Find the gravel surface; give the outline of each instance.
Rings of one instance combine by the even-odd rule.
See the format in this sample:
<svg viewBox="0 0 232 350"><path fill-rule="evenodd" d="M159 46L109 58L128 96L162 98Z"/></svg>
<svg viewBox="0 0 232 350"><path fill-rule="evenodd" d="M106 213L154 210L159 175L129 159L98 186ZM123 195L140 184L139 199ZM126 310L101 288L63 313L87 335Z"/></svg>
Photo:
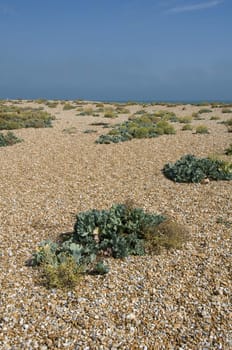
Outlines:
<svg viewBox="0 0 232 350"><path fill-rule="evenodd" d="M172 123L177 130L176 135L166 135L152 139L134 140L118 144L102 145L94 143L98 136L109 131L99 126L90 126L92 122L100 121L115 123L127 119L128 115L121 115L116 119L88 116L76 116L77 110L63 111L61 103L55 109L44 107L58 118L53 122L53 128L41 129L21 129L13 132L25 142L0 149L0 349L6 350L89 349L180 349L232 349L231 264L232 197L232 181L211 182L207 184L176 184L163 177L161 170L165 163L179 159L183 155L189 153L202 157L214 153L222 154L232 141L231 135L224 125L210 119L211 115L219 116L221 121L231 118L232 114L223 114L218 107L212 113L202 114L203 120L193 120L193 126L205 124L211 133L204 135L195 134L191 131L181 131L183 124ZM59 234L72 231L76 214L85 210L109 208L112 204L124 202L132 198L140 207L153 212L167 214L190 229L190 238L182 250L165 252L158 256L129 257L122 260L107 259L111 271L105 276L85 276L73 291L48 290L37 283L37 270L25 265L32 252L43 239L55 239ZM191 115L202 107L188 105L175 107L151 106L146 110L172 110L179 116ZM87 129L95 129L98 133L88 134L82 133ZM39 106L35 103L22 101L23 106ZM128 106L131 112L141 109L141 106ZM231 155L225 158L232 161Z"/></svg>

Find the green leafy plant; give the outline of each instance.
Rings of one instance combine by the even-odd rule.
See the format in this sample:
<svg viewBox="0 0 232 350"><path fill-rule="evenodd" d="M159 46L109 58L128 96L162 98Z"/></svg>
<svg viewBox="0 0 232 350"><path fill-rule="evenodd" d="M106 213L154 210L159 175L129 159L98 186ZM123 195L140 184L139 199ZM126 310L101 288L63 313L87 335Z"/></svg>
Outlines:
<svg viewBox="0 0 232 350"><path fill-rule="evenodd" d="M8 134L4 134L0 133L0 147L2 147L16 144L17 143L22 142L22 139L21 139L16 136L11 132L6 133Z"/></svg>
<svg viewBox="0 0 232 350"><path fill-rule="evenodd" d="M108 210L97 210L95 209L85 212L78 213L73 233L66 238L58 242L48 240L41 243L33 254L30 265L35 266L39 266L40 272L40 279L44 285L50 288L73 288L80 279L83 273L105 274L110 270L102 258L112 257L117 258L123 258L129 255L143 255L150 251L159 252L159 246L163 246L167 249L172 248L177 248L180 246L170 229L163 231L161 240L161 232L162 228L161 224L165 222L166 217L156 214L148 213L128 202L125 204L118 204L114 205ZM161 228L157 232L157 227Z"/></svg>
<svg viewBox="0 0 232 350"><path fill-rule="evenodd" d="M163 248L168 249L179 249L185 240L187 231L184 227L159 214L149 213L140 208L136 207L133 202L128 201L124 204L116 204L107 210L99 210L95 209L79 213L76 218L73 232L56 242L48 240L41 242L32 256L30 263L33 266L39 266L40 276L40 280L47 288L73 288L80 280L81 276L85 273L97 274L104 275L108 273L109 269L104 260L108 257L123 258L129 255L143 255L147 253L160 253Z"/></svg>
<svg viewBox="0 0 232 350"><path fill-rule="evenodd" d="M232 164L221 160L212 159L208 158L198 158L193 155L185 155L179 159L176 163L169 163L165 165L162 171L165 176L169 179L175 182L183 182L196 183L200 182L206 178L213 180L232 180Z"/></svg>

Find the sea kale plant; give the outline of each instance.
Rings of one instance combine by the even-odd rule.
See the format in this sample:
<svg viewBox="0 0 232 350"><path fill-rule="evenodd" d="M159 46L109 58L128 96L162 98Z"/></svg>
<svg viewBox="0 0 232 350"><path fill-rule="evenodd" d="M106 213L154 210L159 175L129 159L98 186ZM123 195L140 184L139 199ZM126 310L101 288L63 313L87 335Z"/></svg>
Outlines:
<svg viewBox="0 0 232 350"><path fill-rule="evenodd" d="M0 147L9 146L9 145L13 145L22 141L22 139L20 139L15 135L11 132L9 132L5 134L1 133L0 134Z"/></svg>
<svg viewBox="0 0 232 350"><path fill-rule="evenodd" d="M167 248L179 248L183 237L179 238L179 232L182 235L183 230L175 229L170 231L170 222L166 228L166 232L163 227L168 220L162 215L147 212L128 203L126 204L116 204L107 210L99 210L95 209L79 213L76 218L73 232L67 238L57 242L49 241L43 241L34 252L30 263L35 266L38 265L42 268L43 276L46 286L51 287L64 287L67 282L62 280L62 275L67 267L71 282L68 284L71 286L77 282L76 275L85 273L100 274L105 274L110 270L104 261L107 257L124 258L130 255L143 255L151 252L151 247L156 253L158 245ZM164 233L160 234L159 226Z"/></svg>
<svg viewBox="0 0 232 350"><path fill-rule="evenodd" d="M175 182L192 183L198 183L205 179L214 180L232 180L232 163L226 162L222 160L206 158L198 158L193 155L188 154L182 157L174 163L169 163L165 165L162 171L165 176L169 179Z"/></svg>
<svg viewBox="0 0 232 350"><path fill-rule="evenodd" d="M139 139L144 138L151 138L156 137L163 134L175 134L175 130L171 124L165 119L161 117L156 115L145 114L141 116L136 116L127 121L126 121L121 124L114 126L112 130L108 134L102 135L96 140L96 143L104 144L124 142L135 138Z"/></svg>

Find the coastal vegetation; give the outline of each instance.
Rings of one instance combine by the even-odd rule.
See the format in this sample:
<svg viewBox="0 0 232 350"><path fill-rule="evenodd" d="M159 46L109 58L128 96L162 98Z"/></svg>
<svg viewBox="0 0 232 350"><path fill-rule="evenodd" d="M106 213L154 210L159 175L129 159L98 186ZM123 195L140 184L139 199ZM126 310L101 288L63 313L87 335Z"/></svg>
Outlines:
<svg viewBox="0 0 232 350"><path fill-rule="evenodd" d="M142 208L135 206L133 202L129 201L124 204L115 204L110 209L100 210L95 209L79 213L76 218L73 232L58 242L48 240L41 243L33 254L30 264L33 266L39 266L41 275L41 281L47 288L73 288L80 280L84 273L93 274L99 274L104 275L110 270L105 261L108 257L119 258L121 259L131 255L159 254L163 249L180 249L188 237L188 231L186 227L162 215L158 214L145 212Z"/></svg>
<svg viewBox="0 0 232 350"><path fill-rule="evenodd" d="M55 118L51 114L44 111L40 108L22 107L11 105L10 106L0 105L0 130L10 130L24 128L39 128L50 127L52 126L52 122Z"/></svg>

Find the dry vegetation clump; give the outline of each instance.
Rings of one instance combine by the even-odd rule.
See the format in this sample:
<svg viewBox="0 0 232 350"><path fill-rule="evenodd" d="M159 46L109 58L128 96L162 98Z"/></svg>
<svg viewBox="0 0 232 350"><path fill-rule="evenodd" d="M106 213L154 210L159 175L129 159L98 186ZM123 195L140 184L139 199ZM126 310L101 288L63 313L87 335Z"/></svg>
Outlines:
<svg viewBox="0 0 232 350"><path fill-rule="evenodd" d="M104 108L104 103L96 103L96 108Z"/></svg>
<svg viewBox="0 0 232 350"><path fill-rule="evenodd" d="M45 105L50 108L56 108L58 106L59 102L57 101L49 101L45 102Z"/></svg>
<svg viewBox="0 0 232 350"><path fill-rule="evenodd" d="M76 134L77 132L77 128L72 126L67 128L66 128L62 130L63 133L68 134Z"/></svg>
<svg viewBox="0 0 232 350"><path fill-rule="evenodd" d="M119 106L117 108L116 106L115 112L119 114L129 114L130 112L130 110L126 108Z"/></svg>
<svg viewBox="0 0 232 350"><path fill-rule="evenodd" d="M218 116L211 116L210 120L220 120L220 117Z"/></svg>
<svg viewBox="0 0 232 350"><path fill-rule="evenodd" d="M72 257L68 256L64 261L59 264L53 264L49 261L49 257L45 257L44 260L39 269L40 273L38 280L39 283L49 289L55 288L64 289L73 289L80 281L83 275L83 271L81 267L77 265Z"/></svg>
<svg viewBox="0 0 232 350"><path fill-rule="evenodd" d="M198 114L200 113L194 112L192 114L192 118L195 120L202 120L203 118Z"/></svg>
<svg viewBox="0 0 232 350"><path fill-rule="evenodd" d="M83 108L83 107L78 109L78 110L80 113L76 115L79 116L99 116L95 114L94 111L93 107L90 106L88 107ZM96 111L98 111L97 109Z"/></svg>
<svg viewBox="0 0 232 350"><path fill-rule="evenodd" d="M117 118L116 110L114 108L110 107L105 107L104 110L104 117L106 118L110 118L112 119Z"/></svg>
<svg viewBox="0 0 232 350"><path fill-rule="evenodd" d="M182 128L183 131L193 130L193 126L190 124L185 124Z"/></svg>
<svg viewBox="0 0 232 350"><path fill-rule="evenodd" d="M146 239L146 250L150 253L160 254L163 248L168 249L166 250L173 249L181 249L182 245L188 240L189 236L189 231L185 226L178 223L170 219L168 219L160 224L156 227L148 229L145 235Z"/></svg>
<svg viewBox="0 0 232 350"><path fill-rule="evenodd" d="M41 98L34 101L39 104L43 104L47 102L47 100L43 98Z"/></svg>
<svg viewBox="0 0 232 350"><path fill-rule="evenodd" d="M232 118L231 118L227 120L222 122L222 124L225 124L227 128L228 132L232 132Z"/></svg>
<svg viewBox="0 0 232 350"><path fill-rule="evenodd" d="M187 124L192 122L192 117L190 116L186 116L182 117L179 117L178 119L179 123Z"/></svg>
<svg viewBox="0 0 232 350"><path fill-rule="evenodd" d="M196 132L195 130L196 134L209 134L209 132L207 126L203 125L200 125L196 127Z"/></svg>
<svg viewBox="0 0 232 350"><path fill-rule="evenodd" d="M72 104L66 102L65 104L64 102L63 109L64 111L71 110L76 108L76 106Z"/></svg>

